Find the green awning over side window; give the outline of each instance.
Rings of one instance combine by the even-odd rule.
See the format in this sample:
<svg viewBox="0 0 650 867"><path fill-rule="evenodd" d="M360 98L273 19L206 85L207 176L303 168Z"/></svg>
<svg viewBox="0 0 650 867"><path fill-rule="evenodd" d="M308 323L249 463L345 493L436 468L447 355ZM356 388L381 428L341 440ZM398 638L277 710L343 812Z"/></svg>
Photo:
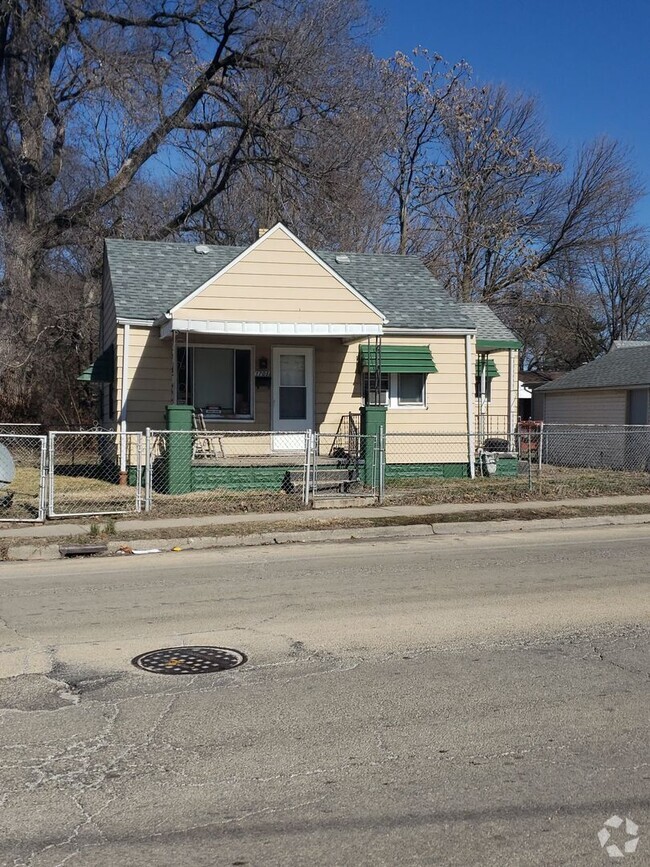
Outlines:
<svg viewBox="0 0 650 867"><path fill-rule="evenodd" d="M114 345L111 345L87 368L77 377L77 381L88 382L109 383L114 381L115 359Z"/></svg>
<svg viewBox="0 0 650 867"><path fill-rule="evenodd" d="M437 369L428 346L424 345L400 345L394 346L382 345L380 352L380 365L377 365L376 352L375 346L361 345L359 353L359 362L363 369L375 372L379 366L382 373L436 373Z"/></svg>
<svg viewBox="0 0 650 867"><path fill-rule="evenodd" d="M484 366L486 370L486 378L490 379L501 376L500 375L493 359L477 359L476 364L476 376L478 377L482 375Z"/></svg>

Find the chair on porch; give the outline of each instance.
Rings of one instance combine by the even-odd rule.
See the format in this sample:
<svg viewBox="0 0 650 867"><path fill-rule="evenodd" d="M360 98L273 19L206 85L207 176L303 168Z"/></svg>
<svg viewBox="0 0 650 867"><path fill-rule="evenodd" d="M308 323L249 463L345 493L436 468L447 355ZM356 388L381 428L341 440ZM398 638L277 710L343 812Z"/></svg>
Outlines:
<svg viewBox="0 0 650 867"><path fill-rule="evenodd" d="M193 414L193 425L195 433L193 439L193 459L201 458L206 459L221 457L225 457L223 445L223 437L219 433L207 431L204 416L201 410L195 410Z"/></svg>

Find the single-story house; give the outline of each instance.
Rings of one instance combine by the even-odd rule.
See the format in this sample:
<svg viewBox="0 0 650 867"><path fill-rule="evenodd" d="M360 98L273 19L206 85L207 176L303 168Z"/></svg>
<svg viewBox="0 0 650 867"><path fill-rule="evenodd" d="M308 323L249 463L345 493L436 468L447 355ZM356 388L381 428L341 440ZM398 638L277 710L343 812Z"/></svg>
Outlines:
<svg viewBox="0 0 650 867"><path fill-rule="evenodd" d="M574 424L645 425L649 423L650 387L650 342L636 341L617 341L609 352L592 361L542 386L537 390L544 400L543 421L550 424Z"/></svg>
<svg viewBox="0 0 650 867"><path fill-rule="evenodd" d="M414 439L387 456L387 463L435 461L429 440L417 441L417 434L451 432L474 436L484 415L500 417L504 434L514 435L517 416L518 340L487 306L456 304L415 256L312 251L286 227L279 223L247 247L217 246L109 239L105 241L101 314L101 356L84 376L101 383L101 423L117 430L166 429L168 405L191 405L200 410L208 431L272 431L272 451L295 450L296 438L287 434L308 429L335 436L343 421L369 403L385 407L385 431L412 434ZM460 438L448 447L444 460L466 468L474 459Z"/></svg>

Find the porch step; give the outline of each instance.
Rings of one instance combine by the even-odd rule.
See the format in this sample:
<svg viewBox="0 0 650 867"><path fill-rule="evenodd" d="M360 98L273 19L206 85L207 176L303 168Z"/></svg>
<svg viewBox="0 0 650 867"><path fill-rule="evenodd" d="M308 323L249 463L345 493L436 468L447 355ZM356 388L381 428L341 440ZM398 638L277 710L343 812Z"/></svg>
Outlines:
<svg viewBox="0 0 650 867"><path fill-rule="evenodd" d="M318 496L313 499L313 509L323 509L342 508L371 506L376 504L377 500L375 496L370 494L366 495L341 495L328 497L326 496Z"/></svg>
<svg viewBox="0 0 650 867"><path fill-rule="evenodd" d="M353 468L340 468L325 466L316 470L316 489L319 493L323 491L328 491L345 493L347 488L358 484L358 479ZM285 481L286 488L294 490L302 487L304 476L303 472L299 470L292 470L287 473ZM309 486L311 490L313 483L313 479L310 472Z"/></svg>

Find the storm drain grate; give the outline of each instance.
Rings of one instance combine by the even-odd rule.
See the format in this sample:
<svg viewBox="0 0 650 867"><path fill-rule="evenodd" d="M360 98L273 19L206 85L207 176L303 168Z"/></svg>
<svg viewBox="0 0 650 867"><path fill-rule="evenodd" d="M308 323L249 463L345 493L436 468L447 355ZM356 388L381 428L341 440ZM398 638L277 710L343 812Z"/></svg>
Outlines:
<svg viewBox="0 0 650 867"><path fill-rule="evenodd" d="M144 671L151 673L171 675L210 673L229 670L238 667L247 661L247 657L239 651L226 648L206 646L182 646L184 647L165 648L141 654L132 659L132 664Z"/></svg>

